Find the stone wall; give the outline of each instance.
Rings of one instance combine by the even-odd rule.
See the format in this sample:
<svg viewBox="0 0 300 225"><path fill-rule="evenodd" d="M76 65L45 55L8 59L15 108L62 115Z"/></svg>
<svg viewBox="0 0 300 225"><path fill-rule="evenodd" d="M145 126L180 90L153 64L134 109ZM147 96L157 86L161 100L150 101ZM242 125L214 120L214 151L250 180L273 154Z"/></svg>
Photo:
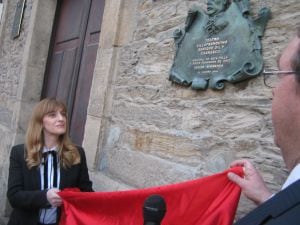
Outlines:
<svg viewBox="0 0 300 225"><path fill-rule="evenodd" d="M10 210L6 200L7 180L8 175L9 153L12 145L18 144L24 142L24 134L27 126L27 122L34 104L40 100L43 78L51 34L52 27L56 4L56 1L45 1L27 0L19 37L13 40L11 37L11 31L16 9L17 0L4 1L4 9L0 26L0 122L0 204L0 225L1 223L1 216L8 214Z"/></svg>
<svg viewBox="0 0 300 225"><path fill-rule="evenodd" d="M0 181L0 203L1 201L0 209L2 214L5 209L6 204L5 193L6 195L8 165L9 161L9 151L15 136L15 125L16 127L15 109L17 100L18 86L21 78L20 76L22 68L21 64L24 52L24 47L28 33L28 25L30 14L30 10L27 10L24 15L24 22L22 28L21 35L16 42L10 38L11 26L13 22L13 18L15 7L17 1L4 1L4 9L1 22L0 45L0 122L0 162L0 172L1 176ZM31 1L28 1L28 9L31 7Z"/></svg>
<svg viewBox="0 0 300 225"><path fill-rule="evenodd" d="M239 158L248 158L261 170L268 185L274 191L279 189L287 174L278 149L274 146L270 113L272 90L264 86L262 76L236 85L227 84L224 91L196 91L173 84L167 79L174 55L175 48L172 34L175 29L183 26L189 8L196 4L205 9L207 1L193 1L169 0L159 1L142 0L131 1L131 7L122 8L117 30L127 31L107 40L105 36L101 37L97 64L95 70L84 143L89 159L95 159L93 177L100 177L104 175L120 185L102 185L101 180L95 179L96 187L100 190L119 189L131 187L140 188L182 181L219 172L227 168L232 160ZM251 1L251 10L254 18L261 7L266 6L271 8L273 16L269 22L263 40L264 59L266 65L276 66L276 57L294 33L295 27L299 24L300 12L300 4L298 0L282 1ZM238 218L254 206L243 198L239 207ZM104 15L103 27L105 31L114 33L111 27L105 30L106 24L110 24Z"/></svg>
<svg viewBox="0 0 300 225"><path fill-rule="evenodd" d="M280 152L273 144L270 110L272 94L270 89L264 86L262 76L236 85L228 84L223 91L196 91L168 82L168 74L175 52L175 47L172 34L175 29L183 26L189 8L196 4L205 9L207 1L177 0L116 0L106 1L99 47L90 98L84 141L91 176L96 190L115 190L146 187L177 182L212 174L223 170L236 158L248 158L261 170L268 185L272 190L278 190L286 175ZM0 214L4 213L9 151L12 145L21 142L32 105L39 100L43 80L43 76L55 6L54 1L27 0L20 38L13 40L9 39L17 0L4 1L4 9L0 26L0 198ZM251 5L254 15L264 4L272 9L273 17L269 22L262 42L263 46L265 63L272 66L276 66L276 57L294 33L295 27L300 25L300 0L270 0L266 1L252 0ZM238 218L254 206L243 198L239 207Z"/></svg>

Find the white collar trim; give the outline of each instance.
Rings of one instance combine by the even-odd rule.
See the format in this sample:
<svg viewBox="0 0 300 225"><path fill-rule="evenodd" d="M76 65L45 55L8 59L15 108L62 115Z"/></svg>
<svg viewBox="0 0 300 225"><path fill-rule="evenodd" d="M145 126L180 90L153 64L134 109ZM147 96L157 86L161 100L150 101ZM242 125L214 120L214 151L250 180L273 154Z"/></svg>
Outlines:
<svg viewBox="0 0 300 225"><path fill-rule="evenodd" d="M45 153L51 151L58 151L58 146L55 146L51 148L50 149L45 146L44 145L42 153Z"/></svg>
<svg viewBox="0 0 300 225"><path fill-rule="evenodd" d="M284 189L296 181L300 179L300 164L297 164L291 172L288 177L284 184L283 183L282 189Z"/></svg>

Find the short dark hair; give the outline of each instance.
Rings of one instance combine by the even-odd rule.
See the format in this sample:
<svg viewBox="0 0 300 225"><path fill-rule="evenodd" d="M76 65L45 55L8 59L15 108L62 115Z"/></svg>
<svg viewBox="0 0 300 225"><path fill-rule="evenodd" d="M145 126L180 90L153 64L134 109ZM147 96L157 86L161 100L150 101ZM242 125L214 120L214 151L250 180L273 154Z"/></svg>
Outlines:
<svg viewBox="0 0 300 225"><path fill-rule="evenodd" d="M291 62L291 66L293 71L297 71L295 72L297 80L300 84L300 44L298 44L298 47L293 57ZM300 40L300 27L298 27L297 32L297 36Z"/></svg>

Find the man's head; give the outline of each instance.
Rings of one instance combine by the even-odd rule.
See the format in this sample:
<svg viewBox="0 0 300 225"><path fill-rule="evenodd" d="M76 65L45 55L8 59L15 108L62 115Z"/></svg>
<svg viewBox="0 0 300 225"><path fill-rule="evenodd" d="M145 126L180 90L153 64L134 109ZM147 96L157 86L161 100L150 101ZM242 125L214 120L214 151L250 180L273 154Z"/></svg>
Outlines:
<svg viewBox="0 0 300 225"><path fill-rule="evenodd" d="M229 1L230 0L207 0L207 14L209 15L213 15L223 11L228 7Z"/></svg>
<svg viewBox="0 0 300 225"><path fill-rule="evenodd" d="M288 169L292 170L297 163L300 163L300 69L300 30L298 30L297 36L293 38L282 52L278 61L278 66L280 71L295 71L294 75L281 75L280 83L273 89L272 118L275 135L274 139L276 144L280 147L285 162Z"/></svg>

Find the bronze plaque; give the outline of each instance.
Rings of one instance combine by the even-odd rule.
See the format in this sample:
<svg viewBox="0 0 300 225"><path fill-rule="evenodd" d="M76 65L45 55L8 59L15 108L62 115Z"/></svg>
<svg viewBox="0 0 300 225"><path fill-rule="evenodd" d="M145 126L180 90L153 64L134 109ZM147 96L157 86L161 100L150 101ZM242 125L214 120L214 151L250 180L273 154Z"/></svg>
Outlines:
<svg viewBox="0 0 300 225"><path fill-rule="evenodd" d="M249 0L236 0L231 2L228 0L208 0L207 5L207 13L200 8L193 7L189 12L183 29L179 29L174 32L174 38L176 46L176 54L170 72L169 80L182 85L190 86L194 89L203 90L209 87L215 89L223 89L226 81L233 83L239 82L256 76L260 74L263 68L263 63L261 41L267 21L270 17L270 8L262 8L255 19L250 17L249 4Z"/></svg>

